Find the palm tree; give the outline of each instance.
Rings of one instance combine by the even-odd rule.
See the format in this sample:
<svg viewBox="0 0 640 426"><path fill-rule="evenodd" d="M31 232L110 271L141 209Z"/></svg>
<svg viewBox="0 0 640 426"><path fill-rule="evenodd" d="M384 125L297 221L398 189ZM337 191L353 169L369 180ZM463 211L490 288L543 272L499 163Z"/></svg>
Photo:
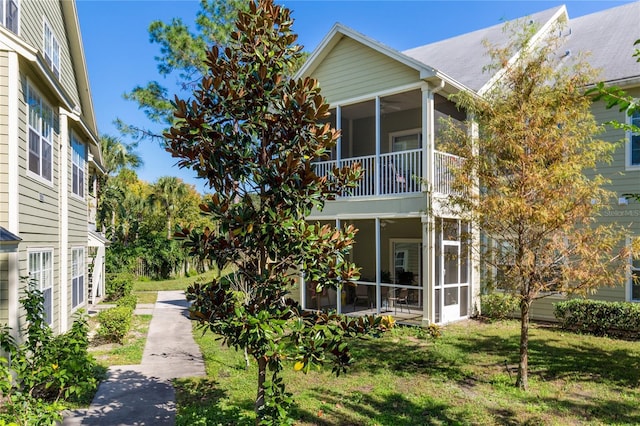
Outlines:
<svg viewBox="0 0 640 426"><path fill-rule="evenodd" d="M188 193L188 187L180 178L169 176L160 177L152 187L152 192L150 198L151 205L159 206L165 213L167 229L167 239L171 239L172 235L172 223L180 207L179 203Z"/></svg>
<svg viewBox="0 0 640 426"><path fill-rule="evenodd" d="M101 150L103 157L103 166L105 173L98 181L98 197L97 204L99 229L106 229L109 221L109 228L107 234L112 239L116 232L116 219L118 208L124 196L124 189L110 183L109 180L119 173L122 169L128 169L132 170L137 168L143 164L142 158L133 150L137 147L137 143L129 143L122 142L119 138L108 135L102 135L100 139Z"/></svg>
<svg viewBox="0 0 640 426"><path fill-rule="evenodd" d="M108 135L103 135L100 140L101 148L103 156L104 166L107 176L112 176L118 173L120 169L127 168L136 169L144 163L141 158L134 150L137 146L137 142L129 143L125 143L116 137Z"/></svg>

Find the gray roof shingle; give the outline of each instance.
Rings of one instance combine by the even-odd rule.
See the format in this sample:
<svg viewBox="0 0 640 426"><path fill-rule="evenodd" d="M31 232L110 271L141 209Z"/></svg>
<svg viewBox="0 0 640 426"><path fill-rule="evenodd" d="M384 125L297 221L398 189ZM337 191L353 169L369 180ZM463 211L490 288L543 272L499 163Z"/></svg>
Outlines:
<svg viewBox="0 0 640 426"><path fill-rule="evenodd" d="M640 72L640 65L632 55L634 50L633 42L640 38L640 1L631 3L587 15L570 20L568 27L571 31L567 38L565 47L570 50L572 55L581 52L590 52L587 61L595 68L600 69L601 73L597 79L602 81L613 82L639 76Z"/></svg>
<svg viewBox="0 0 640 426"><path fill-rule="evenodd" d="M508 40L510 34L503 32L504 24L500 24L458 36L404 51L403 53L427 65L445 73L473 90L478 91L492 76L488 73L483 71L484 67L490 64L490 57L486 54L487 50L483 43L484 39L495 45L504 45ZM563 6L560 6L530 15L528 19L539 25L543 25L553 17Z"/></svg>
<svg viewBox="0 0 640 426"><path fill-rule="evenodd" d="M640 65L632 55L634 50L633 42L640 37L640 1L627 4L569 20L567 27L570 31L564 30L566 41L562 48L574 54L590 52L587 60L593 68L599 69L601 73L596 80L612 82L640 76ZM478 91L488 82L492 75L482 70L491 62L482 41L486 40L495 45L505 45L510 34L503 32L504 24L494 26L404 51L403 53L450 76L473 90ZM563 6L534 13L527 18L541 25L549 21Z"/></svg>

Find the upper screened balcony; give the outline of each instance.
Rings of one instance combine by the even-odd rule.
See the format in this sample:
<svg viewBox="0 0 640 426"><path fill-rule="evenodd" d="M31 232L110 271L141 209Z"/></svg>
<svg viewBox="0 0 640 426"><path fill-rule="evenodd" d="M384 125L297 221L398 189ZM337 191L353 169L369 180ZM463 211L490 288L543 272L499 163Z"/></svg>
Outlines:
<svg viewBox="0 0 640 426"><path fill-rule="evenodd" d="M325 175L335 167L360 163L363 171L363 177L356 188L342 196L347 197L368 197L418 193L426 189L426 184L430 182L434 194L445 196L451 193L451 174L447 172L451 166L462 158L435 150L429 151L424 134L437 134L441 126L439 118L450 117L460 122L465 121L465 113L458 111L452 102L437 94L433 95L433 102L419 89L383 97L379 97L357 103L337 106L332 109L329 120L332 126L341 129L341 139L338 146L331 151L331 158L316 163L316 171L319 176ZM429 166L432 166L432 179Z"/></svg>

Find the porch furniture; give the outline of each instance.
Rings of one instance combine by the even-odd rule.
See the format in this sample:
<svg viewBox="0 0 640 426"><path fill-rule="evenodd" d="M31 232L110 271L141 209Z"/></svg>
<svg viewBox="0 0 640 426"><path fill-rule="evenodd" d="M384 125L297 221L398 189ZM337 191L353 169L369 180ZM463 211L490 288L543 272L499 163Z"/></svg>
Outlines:
<svg viewBox="0 0 640 426"><path fill-rule="evenodd" d="M311 306L315 305L316 310L321 310L322 307L329 306L331 305L331 300L327 289L325 288L320 292L315 291L317 290L311 284L308 288L311 294ZM326 300L326 304L322 304L323 299Z"/></svg>
<svg viewBox="0 0 640 426"><path fill-rule="evenodd" d="M389 300L393 302L394 309L394 313L397 314L398 305L400 307L400 312L403 313L403 305L407 310L410 314L410 310L408 302L408 288L401 288L396 290L395 294L396 293L394 297L390 297Z"/></svg>

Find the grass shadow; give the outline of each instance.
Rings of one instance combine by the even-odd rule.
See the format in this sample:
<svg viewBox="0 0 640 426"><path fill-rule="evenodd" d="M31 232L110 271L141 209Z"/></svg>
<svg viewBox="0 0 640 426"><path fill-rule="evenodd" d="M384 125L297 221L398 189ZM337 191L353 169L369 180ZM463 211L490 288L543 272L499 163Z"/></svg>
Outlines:
<svg viewBox="0 0 640 426"><path fill-rule="evenodd" d="M450 413L450 406L430 399L423 404L416 404L400 393L390 393L383 396L360 392L353 393L346 398L344 394L324 388L313 388L311 392L312 397L322 401L320 408L317 412L312 412L298 408L293 412L296 419L319 426L342 426L362 424L362 418L369 419L371 423L398 426L457 424L465 423L469 420L457 418Z"/></svg>
<svg viewBox="0 0 640 426"><path fill-rule="evenodd" d="M242 401L234 400L232 404L228 402L228 393L221 388L216 380L209 378L187 378L185 379L175 379L173 384L176 390L176 401L177 407L176 426L189 426L194 424L219 425L230 425L247 426L255 424L255 418L243 414L253 409L253 401Z"/></svg>

